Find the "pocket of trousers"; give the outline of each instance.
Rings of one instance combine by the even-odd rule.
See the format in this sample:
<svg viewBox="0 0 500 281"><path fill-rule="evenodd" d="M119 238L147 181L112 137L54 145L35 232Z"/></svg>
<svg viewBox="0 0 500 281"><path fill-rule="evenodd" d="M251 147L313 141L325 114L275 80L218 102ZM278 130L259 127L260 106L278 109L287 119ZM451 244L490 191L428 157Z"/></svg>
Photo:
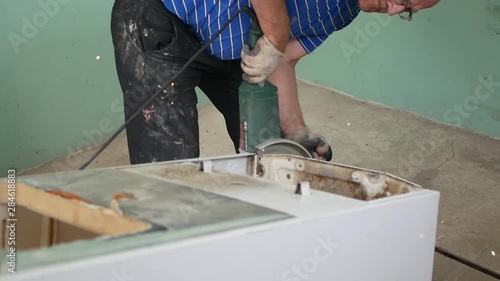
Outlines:
<svg viewBox="0 0 500 281"><path fill-rule="evenodd" d="M140 38L144 53L158 53L167 48L174 43L176 36L176 28L172 20L172 16L164 6L161 1L151 1L147 7L144 10L137 23L140 34Z"/></svg>

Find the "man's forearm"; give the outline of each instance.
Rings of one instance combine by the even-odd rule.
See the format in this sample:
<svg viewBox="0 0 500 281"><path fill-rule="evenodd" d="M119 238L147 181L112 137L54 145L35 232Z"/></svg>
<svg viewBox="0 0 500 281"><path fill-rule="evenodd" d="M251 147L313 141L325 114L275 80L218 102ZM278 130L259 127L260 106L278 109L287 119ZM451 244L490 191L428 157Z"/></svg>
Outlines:
<svg viewBox="0 0 500 281"><path fill-rule="evenodd" d="M280 124L283 134L287 135L304 127L305 126L297 94L297 86L294 67L287 65L278 68L268 80L279 87L279 100Z"/></svg>
<svg viewBox="0 0 500 281"><path fill-rule="evenodd" d="M284 53L290 36L290 25L288 13L285 0L251 0L254 9L257 15L261 29L268 39L272 42L276 49Z"/></svg>
<svg viewBox="0 0 500 281"><path fill-rule="evenodd" d="M311 132L304 122L298 98L295 70L295 66L300 59L307 54L297 39L291 39L287 46L284 58L281 61L279 66L268 79L272 83L278 86L280 120L280 124L283 137L301 144L314 158L323 160L330 161L332 157L332 150L326 139L321 135Z"/></svg>
<svg viewBox="0 0 500 281"><path fill-rule="evenodd" d="M298 99L296 78L295 75L295 66L283 61L273 74L269 77L269 81L278 87L279 101L280 123L281 128L284 135L287 135L304 127L305 125Z"/></svg>
<svg viewBox="0 0 500 281"><path fill-rule="evenodd" d="M288 43L285 56L276 71L267 79L272 83L278 87L280 114L280 120L282 132L287 135L296 131L306 126L304 122L298 99L297 86L295 68L296 64L306 53L300 44L296 39L292 39Z"/></svg>

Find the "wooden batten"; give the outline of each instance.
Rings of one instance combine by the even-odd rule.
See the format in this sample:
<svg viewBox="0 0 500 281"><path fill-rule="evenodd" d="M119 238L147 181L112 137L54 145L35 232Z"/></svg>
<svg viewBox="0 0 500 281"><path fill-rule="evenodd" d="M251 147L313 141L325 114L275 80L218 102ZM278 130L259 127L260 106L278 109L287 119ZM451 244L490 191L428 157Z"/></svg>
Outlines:
<svg viewBox="0 0 500 281"><path fill-rule="evenodd" d="M82 229L88 231L101 235L110 235L115 236L141 232L150 228L151 224L118 214L113 210L93 205L84 201L70 199L18 182L15 189L16 194L15 199L16 206L22 206L41 215L58 220ZM8 196L7 183L0 183L0 203L8 204Z"/></svg>

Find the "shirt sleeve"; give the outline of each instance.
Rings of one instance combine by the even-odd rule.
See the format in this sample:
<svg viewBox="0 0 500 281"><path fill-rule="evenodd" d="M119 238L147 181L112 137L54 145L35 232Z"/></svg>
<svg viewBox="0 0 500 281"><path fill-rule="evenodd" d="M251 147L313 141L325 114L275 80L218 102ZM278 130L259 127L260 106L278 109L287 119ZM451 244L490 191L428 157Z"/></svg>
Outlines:
<svg viewBox="0 0 500 281"><path fill-rule="evenodd" d="M328 37L328 35L324 34L326 35L301 36L297 37L297 39L302 46L306 51L309 55L312 52L324 42Z"/></svg>

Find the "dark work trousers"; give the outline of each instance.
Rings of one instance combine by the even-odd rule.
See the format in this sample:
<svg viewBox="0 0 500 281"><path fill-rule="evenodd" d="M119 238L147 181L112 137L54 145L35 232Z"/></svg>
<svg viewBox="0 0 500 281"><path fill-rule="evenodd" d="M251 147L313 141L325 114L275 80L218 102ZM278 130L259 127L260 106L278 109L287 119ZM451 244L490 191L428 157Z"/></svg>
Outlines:
<svg viewBox="0 0 500 281"><path fill-rule="evenodd" d="M146 163L199 157L199 135L196 88L198 86L224 116L228 132L234 144L235 151L238 152L239 129L239 111L238 88L242 80L242 72L239 60L225 61L217 59L204 52L164 92L141 112L126 128L127 138L131 164ZM137 109L142 104L156 92L169 83L171 79L202 46L193 33L179 18L168 11L160 0L116 0L112 12L111 29L114 48L117 72L123 95L125 111L125 118L129 118Z"/></svg>

